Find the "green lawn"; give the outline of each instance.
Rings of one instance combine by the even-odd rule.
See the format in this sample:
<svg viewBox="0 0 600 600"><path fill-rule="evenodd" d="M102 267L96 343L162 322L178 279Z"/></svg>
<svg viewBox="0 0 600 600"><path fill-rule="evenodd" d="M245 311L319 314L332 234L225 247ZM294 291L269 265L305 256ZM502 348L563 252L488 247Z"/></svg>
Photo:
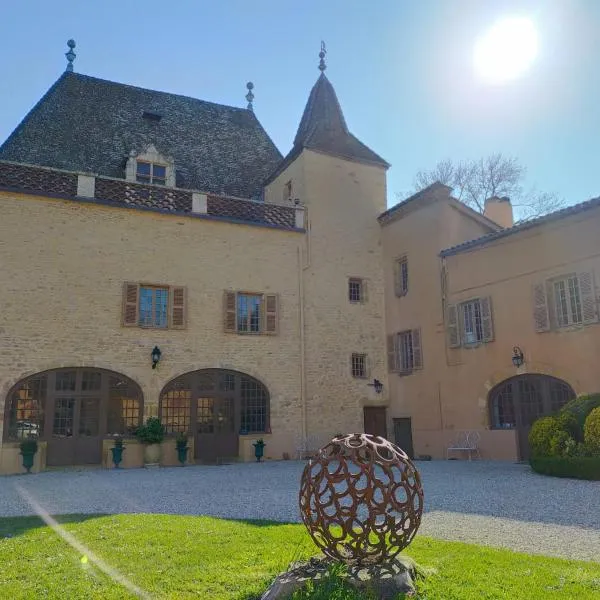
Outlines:
<svg viewBox="0 0 600 600"><path fill-rule="evenodd" d="M316 551L302 525L228 521L205 517L158 515L112 515L108 516L76 516L59 518L62 528L92 553L88 558L36 518L0 519L0 598L20 599L25 598L114 599L137 598L186 598L251 600L259 597L275 574L285 569L290 561L311 556ZM418 585L421 600L488 599L600 599L600 563L587 563L520 554L507 551L417 537L408 553L423 567L436 570ZM96 557L144 592L139 597L104 573L94 563Z"/></svg>

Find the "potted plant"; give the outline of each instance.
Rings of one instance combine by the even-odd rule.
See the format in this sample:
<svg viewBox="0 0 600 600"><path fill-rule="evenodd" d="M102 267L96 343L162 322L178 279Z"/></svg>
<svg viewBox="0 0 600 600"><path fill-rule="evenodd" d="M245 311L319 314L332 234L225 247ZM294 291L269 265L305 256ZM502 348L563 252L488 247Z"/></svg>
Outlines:
<svg viewBox="0 0 600 600"><path fill-rule="evenodd" d="M257 462L260 462L264 454L264 448L266 445L263 439L261 438L252 443L255 449L255 456L257 460Z"/></svg>
<svg viewBox="0 0 600 600"><path fill-rule="evenodd" d="M115 468L119 468L119 464L122 462L122 458L124 447L123 440L121 436L117 436L114 441L114 445L111 449L113 463Z"/></svg>
<svg viewBox="0 0 600 600"><path fill-rule="evenodd" d="M20 443L20 453L22 456L22 463L27 473L30 473L32 467L34 463L34 457L38 449L38 444L37 437L30 434L27 438L23 439Z"/></svg>
<svg viewBox="0 0 600 600"><path fill-rule="evenodd" d="M187 436L184 432L178 432L176 439L176 446L178 457L178 459L183 467L185 463L187 458L187 453L189 449L187 443L188 443Z"/></svg>
<svg viewBox="0 0 600 600"><path fill-rule="evenodd" d="M144 425L138 428L136 432L136 436L140 443L144 444L144 461L146 465L154 465L160 463L160 445L164 438L164 429L157 417L149 417Z"/></svg>

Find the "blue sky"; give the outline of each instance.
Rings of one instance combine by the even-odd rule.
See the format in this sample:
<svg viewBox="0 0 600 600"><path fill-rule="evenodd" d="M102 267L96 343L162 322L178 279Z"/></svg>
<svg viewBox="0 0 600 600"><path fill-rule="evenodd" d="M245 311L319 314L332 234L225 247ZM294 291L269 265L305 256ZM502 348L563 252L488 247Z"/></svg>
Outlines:
<svg viewBox="0 0 600 600"><path fill-rule="evenodd" d="M269 0L175 1L65 2L24 0L3 3L0 25L0 137L3 141L64 69L67 38L77 41L75 70L89 75L231 105L245 106L246 81L255 83L255 112L283 154L289 150L309 91L318 76L318 54L321 38L327 43L327 74L334 85L351 131L392 164L388 180L389 202L412 189L415 172L444 158L469 159L497 152L516 157L528 168L526 185L562 195L569 205L600 194L600 78L600 2L596 0L513 1L455 0L330 0L294 2ZM476 78L472 66L474 40L500 17L526 15L536 22L540 42L539 57L525 77L504 86L489 86Z"/></svg>

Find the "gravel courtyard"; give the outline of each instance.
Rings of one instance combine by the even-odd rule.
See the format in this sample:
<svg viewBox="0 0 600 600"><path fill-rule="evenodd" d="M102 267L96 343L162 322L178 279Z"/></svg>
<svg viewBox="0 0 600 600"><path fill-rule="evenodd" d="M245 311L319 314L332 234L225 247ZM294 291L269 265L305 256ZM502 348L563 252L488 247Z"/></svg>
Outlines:
<svg viewBox="0 0 600 600"><path fill-rule="evenodd" d="M417 463L423 479L426 511L420 533L434 537L506 547L527 552L600 561L600 482L592 482L544 477L533 473L527 465L479 461L435 461ZM0 517L36 514L32 506L36 504L50 514L85 513L156 513L201 514L238 519L266 519L284 521L299 521L297 498L300 477L304 462L284 462L177 468L121 470L77 470L46 472L37 475L0 477Z"/></svg>

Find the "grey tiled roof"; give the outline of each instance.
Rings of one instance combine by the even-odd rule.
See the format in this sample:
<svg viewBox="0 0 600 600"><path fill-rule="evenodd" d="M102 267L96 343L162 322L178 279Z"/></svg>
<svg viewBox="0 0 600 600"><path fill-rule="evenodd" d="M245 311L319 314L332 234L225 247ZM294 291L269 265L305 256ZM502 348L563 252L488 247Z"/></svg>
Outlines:
<svg viewBox="0 0 600 600"><path fill-rule="evenodd" d="M293 148L267 179L267 183L271 181L285 169L304 148L314 150L360 162L378 165L388 168L390 164L361 142L349 132L345 119L334 89L327 77L322 73L313 87L308 100L295 137Z"/></svg>
<svg viewBox="0 0 600 600"><path fill-rule="evenodd" d="M256 197L261 193L263 181L281 161L281 155L253 113L247 109L225 106L178 95L134 87L65 71L0 148L0 160L5 160L122 178L130 150L139 152L152 143L161 154L174 158L177 187L237 197ZM141 117L145 112L161 115L159 120Z"/></svg>
<svg viewBox="0 0 600 600"><path fill-rule="evenodd" d="M595 208L600 206L600 196L587 201L555 211L543 216L516 224L512 227L493 232L480 237L441 251L439 255L444 256L453 255L472 248L484 245L495 240L515 234L519 232L531 229L544 224L562 219L581 212Z"/></svg>

